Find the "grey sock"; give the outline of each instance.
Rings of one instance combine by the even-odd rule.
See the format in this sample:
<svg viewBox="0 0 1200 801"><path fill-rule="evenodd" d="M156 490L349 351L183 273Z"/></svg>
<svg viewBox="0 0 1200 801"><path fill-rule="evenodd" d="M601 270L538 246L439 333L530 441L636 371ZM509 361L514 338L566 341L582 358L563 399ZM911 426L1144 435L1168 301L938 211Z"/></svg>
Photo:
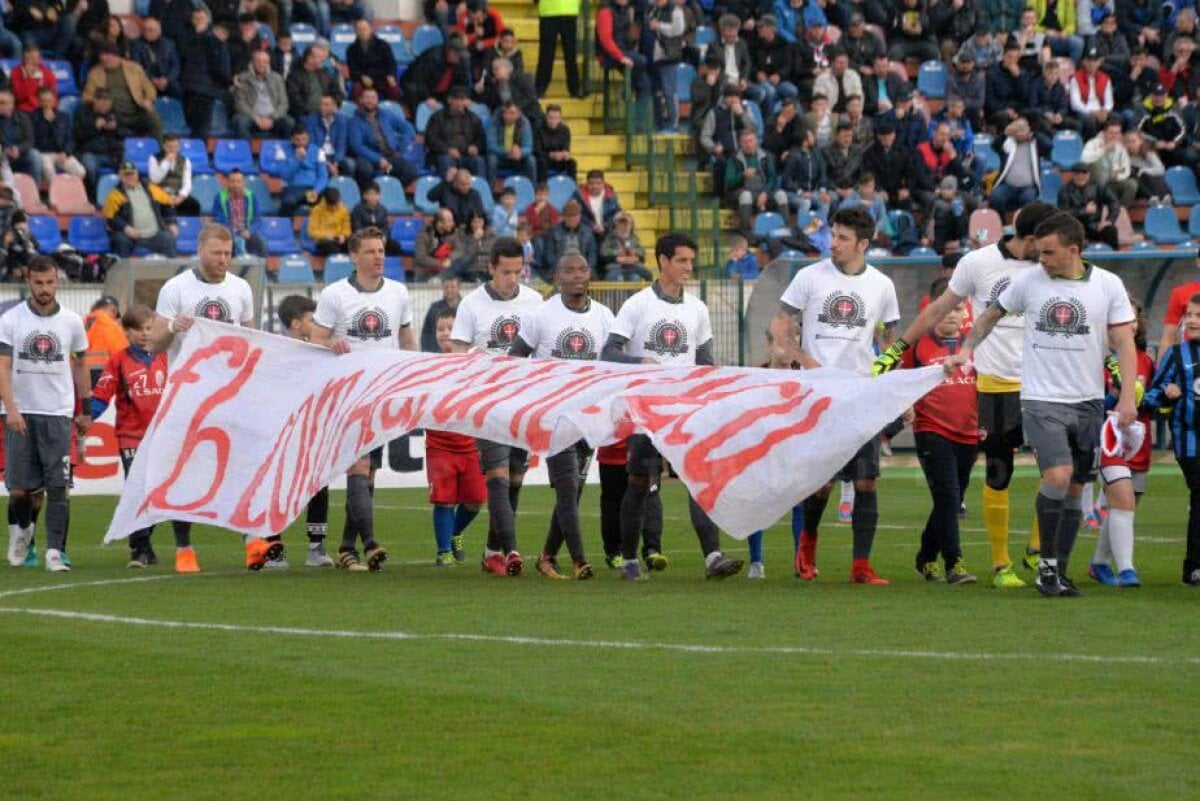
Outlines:
<svg viewBox="0 0 1200 801"><path fill-rule="evenodd" d="M487 479L488 504L489 514L494 526L495 542L502 547L493 550L511 551L516 549L515 517L510 500L510 480L505 477L492 477Z"/></svg>
<svg viewBox="0 0 1200 801"><path fill-rule="evenodd" d="M1063 500L1050 498L1040 492L1036 495L1035 508L1041 533L1041 558L1046 559L1057 559L1057 535L1063 513Z"/></svg>
<svg viewBox="0 0 1200 801"><path fill-rule="evenodd" d="M623 559L636 561L638 557L638 545L641 538L647 503L648 487L635 482L631 476L622 500L620 512L621 546Z"/></svg>
<svg viewBox="0 0 1200 801"><path fill-rule="evenodd" d="M1056 535L1056 544L1059 574L1066 575L1068 563L1083 517L1080 497L1068 497L1062 502L1063 506Z"/></svg>
<svg viewBox="0 0 1200 801"><path fill-rule="evenodd" d="M347 477L346 504L346 513L352 529L362 539L364 551L369 550L376 545L373 530L373 502L368 476L352 475ZM350 550L355 546L352 538L349 545ZM343 539L343 550L347 549L345 539Z"/></svg>
<svg viewBox="0 0 1200 801"><path fill-rule="evenodd" d="M47 534L46 545L48 549L64 550L66 546L67 530L69 523L69 505L66 487L55 487L46 489L46 524Z"/></svg>

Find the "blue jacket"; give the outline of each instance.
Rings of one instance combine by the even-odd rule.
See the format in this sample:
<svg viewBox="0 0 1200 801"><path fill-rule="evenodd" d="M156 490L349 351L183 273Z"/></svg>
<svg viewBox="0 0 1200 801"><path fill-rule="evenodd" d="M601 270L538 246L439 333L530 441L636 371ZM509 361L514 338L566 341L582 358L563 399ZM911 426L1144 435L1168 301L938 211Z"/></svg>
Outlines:
<svg viewBox="0 0 1200 801"><path fill-rule="evenodd" d="M958 123L964 130L963 136L958 139L952 139L954 146L960 157L966 157L974 152L974 135L972 126L969 120L964 116ZM933 133L939 123L947 121L945 109L936 115L929 125L927 131L927 138L932 138Z"/></svg>
<svg viewBox="0 0 1200 801"><path fill-rule="evenodd" d="M281 177L289 187L295 187L313 190L319 194L326 188L328 181L328 168L319 148L311 144L306 149L306 158L302 161L294 158L287 161L281 172Z"/></svg>
<svg viewBox="0 0 1200 801"><path fill-rule="evenodd" d="M503 136L504 126L502 116L502 110L497 110L487 124L486 131L488 154L502 158L508 153L503 144ZM515 123L514 143L520 146L523 155L533 155L533 141L532 128L527 119L522 115Z"/></svg>
<svg viewBox="0 0 1200 801"><path fill-rule="evenodd" d="M1161 359L1157 373L1143 400L1143 405L1155 409L1170 408L1169 424L1172 434L1173 447L1177 458L1192 458L1200 456L1200 365L1200 344L1186 340L1171 347ZM1167 384L1174 384L1182 390L1182 396L1173 402L1166 399L1164 391Z"/></svg>
<svg viewBox="0 0 1200 801"><path fill-rule="evenodd" d="M377 139L373 129L364 112L360 108L350 122L348 143L350 151L354 157L367 159L374 167L383 157L382 145ZM394 153L402 155L415 137L415 130L403 116L388 108L380 107L377 111L380 127L388 145Z"/></svg>
<svg viewBox="0 0 1200 801"><path fill-rule="evenodd" d="M760 273L760 268L757 257L754 253L748 251L747 253L737 260L730 258L727 262L726 268L728 276L732 278L740 277L749 280L756 279Z"/></svg>
<svg viewBox="0 0 1200 801"><path fill-rule="evenodd" d="M350 120L344 115L335 113L333 122L329 128L328 134L332 139L335 161L339 162L347 159ZM319 149L324 147L326 138L326 127L319 113L315 112L304 117L304 123L309 135L311 145Z"/></svg>

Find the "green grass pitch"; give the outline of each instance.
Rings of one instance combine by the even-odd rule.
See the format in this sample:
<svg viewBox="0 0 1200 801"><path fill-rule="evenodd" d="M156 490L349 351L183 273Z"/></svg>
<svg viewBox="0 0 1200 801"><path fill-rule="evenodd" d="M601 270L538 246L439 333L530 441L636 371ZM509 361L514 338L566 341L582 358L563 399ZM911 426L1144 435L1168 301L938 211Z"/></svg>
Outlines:
<svg viewBox="0 0 1200 801"><path fill-rule="evenodd" d="M1082 575L1095 537L1081 534L1072 571L1087 595L1079 600L1042 599L1034 592L923 584L912 571L915 542L930 501L917 470L886 470L874 563L892 587L849 587L849 527L826 524L819 555L822 576L811 586L791 578L791 533L781 524L766 535L767 581L707 582L678 484L664 489L671 568L644 585L626 585L602 568L595 486L584 497L586 541L602 573L591 583L551 582L533 573L514 581L482 575L475 558L453 570L434 569L432 527L423 491L380 491L377 530L394 555L381 575L304 569L302 526L288 531L293 567L289 573L247 574L239 540L227 532L199 531L200 576L174 577L165 563L132 583L124 547L98 547L114 499L80 497L73 502L71 554L77 568L67 576L4 567L0 573L0 790L2 799L256 799L394 799L1087 798L1185 798L1196 792L1198 755L1195 721L1200 689L1200 594L1179 585L1187 497L1174 466L1156 466L1138 523L1137 562L1146 587L1126 592L1096 587ZM543 488L526 489L518 522L524 554L533 558L544 534L552 495ZM978 514L978 475L963 536L969 566L986 576L989 551ZM1014 527L1027 530L1035 480L1026 468L1014 486ZM478 552L487 518L469 530L470 552ZM156 532L158 552L170 562L169 530ZM335 496L331 530L341 532L341 494ZM202 624L172 627L138 624L138 620Z"/></svg>

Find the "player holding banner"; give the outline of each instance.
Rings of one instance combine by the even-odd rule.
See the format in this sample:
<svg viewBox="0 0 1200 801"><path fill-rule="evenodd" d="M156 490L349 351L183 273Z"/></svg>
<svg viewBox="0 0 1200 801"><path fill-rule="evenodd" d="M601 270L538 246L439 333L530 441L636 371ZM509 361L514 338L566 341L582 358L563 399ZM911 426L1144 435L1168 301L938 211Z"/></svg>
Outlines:
<svg viewBox="0 0 1200 801"><path fill-rule="evenodd" d="M327 285L319 296L309 338L313 344L329 347L336 353L368 351L417 350L417 339L412 326L412 312L407 288L404 284L384 277L385 235L376 227L364 227L353 233L348 242L348 249L356 270L346 278ZM358 458L347 472L346 509L345 525L337 562L339 567L350 572L380 571L387 557L387 550L376 541L374 534L374 508L371 479L374 470L382 467L383 447ZM357 539L362 539L364 564L357 551Z"/></svg>
<svg viewBox="0 0 1200 801"><path fill-rule="evenodd" d="M1023 443L1020 398L1024 320L1012 314L998 322L992 335L980 345L976 358L979 425L986 462L982 509L992 554L994 587L1014 590L1027 585L1013 570L1008 547L1010 512L1009 486L1013 473L1015 452ZM897 367L910 346L928 334L952 310L969 298L976 316L983 312L1016 278L1038 267L1035 231L1041 223L1058 212L1054 207L1038 201L1019 209L1014 223L1015 235L969 253L958 262L946 291L924 308L903 334L875 360L873 371L877 375ZM1035 519L1034 532L1026 556L1026 567L1035 568L1039 536Z"/></svg>
<svg viewBox="0 0 1200 801"><path fill-rule="evenodd" d="M660 238L655 246L660 279L627 299L618 313L602 352L604 360L635 364L664 364L672 366L714 365L711 324L707 306L695 296L686 293L685 285L693 270L697 246L687 235L670 233ZM663 459L646 434L635 434L628 439L628 482L621 509L621 529L624 578L631 581L645 580L638 558L638 546L645 518L647 499L661 477ZM689 494L689 513L705 556L707 577L719 579L739 573L744 561L725 556L720 549L718 528Z"/></svg>
<svg viewBox="0 0 1200 801"><path fill-rule="evenodd" d="M591 271L586 259L580 253L569 253L560 258L556 266L555 283L560 292L524 318L518 337L508 354L512 356L584 361L596 361L602 344L607 341L614 319L611 309L589 297ZM592 579L593 570L586 557L579 518L578 503L593 453L584 440L546 459L549 478L556 500L549 533L536 569L542 574L555 580L568 578L557 566L556 555L564 539L572 559L572 576L577 579Z"/></svg>
<svg viewBox="0 0 1200 801"><path fill-rule="evenodd" d="M876 331L880 330L884 345L890 344L899 316L899 305L893 281L864 260L875 231L875 223L865 208L841 209L831 217L831 257L799 270L781 296L781 307L771 326L772 337L804 368L833 367L869 376L874 355L873 344ZM850 577L851 583L881 585L889 583L870 567L869 559L878 522L877 480L879 475L881 437L877 433L839 472L841 479L855 481L855 500L852 516L853 558ZM832 481L804 502L805 527L797 551L795 571L798 578L813 580L817 574L815 558L820 523L832 488ZM798 324L802 345L795 341Z"/></svg>
<svg viewBox="0 0 1200 801"><path fill-rule="evenodd" d="M1081 495L1084 484L1095 478L1104 412L1105 385L1102 370L1109 342L1115 347L1122 375L1135 376L1138 371L1133 329L1136 318L1120 278L1083 260L1084 228L1074 217L1060 212L1039 224L1035 232L1041 269L1023 271L977 319L961 350L944 361L947 372L967 367L976 348L1008 313L1024 314L1021 403L1022 425L1043 477L1035 503L1042 539L1036 587L1045 596L1073 597L1081 594L1067 575L1068 562L1082 519ZM1135 380L1123 381L1116 407L1117 424L1124 427L1136 421Z"/></svg>

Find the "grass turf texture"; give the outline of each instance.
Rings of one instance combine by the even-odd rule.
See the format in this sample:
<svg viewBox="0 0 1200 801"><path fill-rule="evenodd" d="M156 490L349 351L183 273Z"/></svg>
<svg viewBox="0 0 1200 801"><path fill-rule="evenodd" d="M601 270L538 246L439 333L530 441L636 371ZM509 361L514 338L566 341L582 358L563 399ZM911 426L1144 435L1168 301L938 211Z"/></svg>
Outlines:
<svg viewBox="0 0 1200 801"><path fill-rule="evenodd" d="M380 491L377 530L394 555L381 575L305 569L303 525L289 529L291 572L247 574L239 540L226 532L199 529L197 544L204 575L5 596L24 588L128 578L125 548L96 546L113 508L113 498L74 499L71 575L5 568L0 573L0 608L63 610L148 619L361 632L458 633L576 640L725 646L724 653L445 639L366 639L140 626L0 612L0 798L98 799L691 798L1187 797L1194 789L1197 749L1191 711L1200 697L1199 595L1178 584L1187 496L1173 467L1157 467L1138 521L1137 564L1146 587L1129 592L1097 587L1083 577L1095 536L1081 534L1072 571L1088 596L1054 601L1025 591L923 584L912 571L915 543L930 501L917 470L890 469L881 483L881 528L873 561L892 587L849 586L849 527L825 524L814 585L791 578L791 532L781 524L766 535L767 581L707 582L678 484L664 488L671 569L643 585L625 585L602 567L595 486L584 495L585 534L600 576L588 583L553 582L531 573L516 581L482 575L477 562L487 517L468 530L470 561L454 570L435 569L430 518L423 491ZM519 528L527 559L543 538L553 496L541 487L523 493ZM968 564L985 579L990 558L978 514L978 476L963 537ZM1027 529L1035 481L1026 469L1014 484L1014 527ZM170 530L161 526L154 537L164 563L145 575L170 575ZM1054 653L1151 659L1139 662L1047 660ZM341 532L341 494L336 495L331 530ZM813 649L817 652L754 652L779 645ZM1014 534L1014 555L1028 535Z"/></svg>

